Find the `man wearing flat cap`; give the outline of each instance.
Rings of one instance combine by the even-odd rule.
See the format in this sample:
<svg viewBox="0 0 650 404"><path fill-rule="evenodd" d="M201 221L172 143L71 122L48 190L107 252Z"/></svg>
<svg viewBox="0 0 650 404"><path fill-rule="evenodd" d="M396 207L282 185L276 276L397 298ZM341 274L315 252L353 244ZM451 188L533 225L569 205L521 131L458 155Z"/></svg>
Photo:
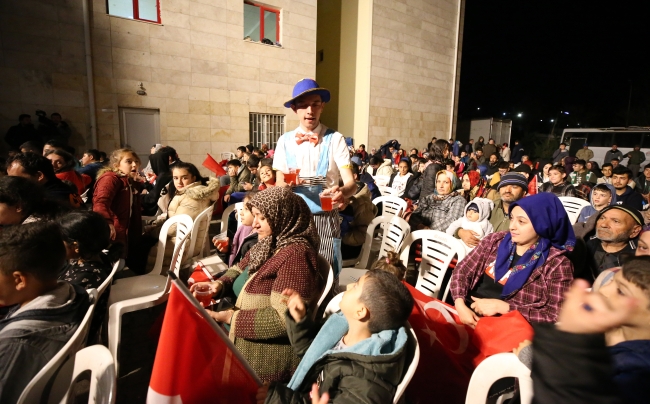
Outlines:
<svg viewBox="0 0 650 404"><path fill-rule="evenodd" d="M283 105L291 110L299 117L300 123L297 128L282 135L276 144L273 166L277 174L277 185L299 185L294 188L296 193L303 197L312 211L321 240L320 252L331 264L337 277L340 269L340 222L336 208L348 198L356 194L357 187L353 176L349 152L343 135L320 122L320 116L326 104L330 99L330 92L311 79L302 79L293 88L292 98ZM332 194L332 203L335 208L331 211L322 211L317 194L324 191ZM301 170L295 184L285 181L285 174L297 169Z"/></svg>

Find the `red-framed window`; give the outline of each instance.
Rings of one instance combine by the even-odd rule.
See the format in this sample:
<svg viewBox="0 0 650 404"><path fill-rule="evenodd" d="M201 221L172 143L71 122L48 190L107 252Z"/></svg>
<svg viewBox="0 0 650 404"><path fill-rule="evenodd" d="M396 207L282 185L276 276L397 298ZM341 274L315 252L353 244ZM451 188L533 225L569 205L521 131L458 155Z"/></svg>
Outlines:
<svg viewBox="0 0 650 404"><path fill-rule="evenodd" d="M257 42L261 42L265 39L269 40L273 43L280 41L280 10L261 4L248 1L244 1L244 39Z"/></svg>
<svg viewBox="0 0 650 404"><path fill-rule="evenodd" d="M110 15L137 20L157 23L161 23L160 12L160 0L107 0L108 10L108 14Z"/></svg>

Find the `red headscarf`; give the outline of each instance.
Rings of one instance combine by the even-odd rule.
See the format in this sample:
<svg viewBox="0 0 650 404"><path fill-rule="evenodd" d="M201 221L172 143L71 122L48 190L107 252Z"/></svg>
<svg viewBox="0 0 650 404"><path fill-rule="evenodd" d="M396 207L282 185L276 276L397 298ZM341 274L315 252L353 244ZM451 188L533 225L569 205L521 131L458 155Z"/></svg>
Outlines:
<svg viewBox="0 0 650 404"><path fill-rule="evenodd" d="M467 174L469 178L470 182L470 190L474 188L479 182L481 178L479 173L476 171L468 171Z"/></svg>

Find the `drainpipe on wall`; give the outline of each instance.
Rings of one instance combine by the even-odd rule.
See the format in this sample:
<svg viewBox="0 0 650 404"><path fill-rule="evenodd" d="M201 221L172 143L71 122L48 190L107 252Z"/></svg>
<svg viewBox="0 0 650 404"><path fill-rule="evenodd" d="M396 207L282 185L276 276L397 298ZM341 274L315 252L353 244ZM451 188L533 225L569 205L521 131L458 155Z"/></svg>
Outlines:
<svg viewBox="0 0 650 404"><path fill-rule="evenodd" d="M462 46L462 39L463 37L462 32L464 24L464 4L465 0L458 0L458 10L456 25L456 36L455 40L456 48L456 56L454 61L452 85L452 92L450 118L449 137L450 138L456 139L456 135L454 127L454 122L457 118L458 99L457 95L459 83L458 82L460 57Z"/></svg>
<svg viewBox="0 0 650 404"><path fill-rule="evenodd" d="M84 29L85 45L86 73L87 72L88 95L90 118L90 142L91 148L97 149L97 124L95 103L93 70L92 59L92 52L90 28L89 0L82 0L83 8Z"/></svg>

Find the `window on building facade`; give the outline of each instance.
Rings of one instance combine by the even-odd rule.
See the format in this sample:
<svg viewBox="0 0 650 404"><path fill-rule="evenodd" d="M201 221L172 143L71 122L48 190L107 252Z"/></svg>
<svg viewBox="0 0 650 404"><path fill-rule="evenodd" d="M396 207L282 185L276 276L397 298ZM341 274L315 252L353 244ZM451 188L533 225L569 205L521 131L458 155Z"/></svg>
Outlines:
<svg viewBox="0 0 650 404"><path fill-rule="evenodd" d="M280 10L256 3L248 1L244 1L244 39L264 43L272 45L280 42Z"/></svg>
<svg viewBox="0 0 650 404"><path fill-rule="evenodd" d="M256 147L261 147L262 144L266 143L270 149L274 149L280 136L284 133L284 120L285 116L283 115L256 113L249 113L249 119L250 117L249 126L250 132L249 136L250 144Z"/></svg>
<svg viewBox="0 0 650 404"><path fill-rule="evenodd" d="M108 14L115 16L137 20L159 23L161 23L160 14L160 0L108 0Z"/></svg>

